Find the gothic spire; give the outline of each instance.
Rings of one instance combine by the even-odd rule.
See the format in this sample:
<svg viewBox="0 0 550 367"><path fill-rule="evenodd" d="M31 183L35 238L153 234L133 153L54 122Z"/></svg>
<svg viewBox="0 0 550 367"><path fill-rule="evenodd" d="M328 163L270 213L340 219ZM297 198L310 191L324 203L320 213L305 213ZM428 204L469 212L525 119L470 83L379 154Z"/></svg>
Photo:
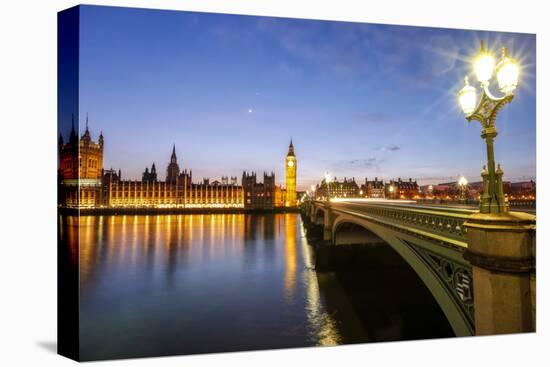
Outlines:
<svg viewBox="0 0 550 367"><path fill-rule="evenodd" d="M171 163L177 163L177 158L175 149L175 145L174 143L172 152L171 157Z"/></svg>
<svg viewBox="0 0 550 367"><path fill-rule="evenodd" d="M86 117L85 131L82 137L88 140L91 140L90 133L88 127L88 114L87 112Z"/></svg>
<svg viewBox="0 0 550 367"><path fill-rule="evenodd" d="M70 136L69 140L72 141L78 138L77 137L75 130L74 123L74 114L72 114L71 119L71 123L72 121Z"/></svg>
<svg viewBox="0 0 550 367"><path fill-rule="evenodd" d="M290 142L289 148L287 156L295 156L293 144L292 139L291 137Z"/></svg>

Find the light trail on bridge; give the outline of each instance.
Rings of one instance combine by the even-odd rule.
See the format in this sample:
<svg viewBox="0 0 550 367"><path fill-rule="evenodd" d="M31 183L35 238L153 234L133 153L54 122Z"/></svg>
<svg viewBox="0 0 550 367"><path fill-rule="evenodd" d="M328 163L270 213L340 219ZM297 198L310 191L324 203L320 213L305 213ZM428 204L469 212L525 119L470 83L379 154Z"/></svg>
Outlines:
<svg viewBox="0 0 550 367"><path fill-rule="evenodd" d="M404 200L398 199L394 200L390 199L372 198L331 198L330 202L336 203L359 204L383 204L408 205L406 206L413 205L419 208L444 208L466 210L473 212L478 212L479 206L474 204L472 205L465 204L425 203L421 203L414 200ZM513 212L525 212L531 214L536 214L536 208L510 208L509 210Z"/></svg>

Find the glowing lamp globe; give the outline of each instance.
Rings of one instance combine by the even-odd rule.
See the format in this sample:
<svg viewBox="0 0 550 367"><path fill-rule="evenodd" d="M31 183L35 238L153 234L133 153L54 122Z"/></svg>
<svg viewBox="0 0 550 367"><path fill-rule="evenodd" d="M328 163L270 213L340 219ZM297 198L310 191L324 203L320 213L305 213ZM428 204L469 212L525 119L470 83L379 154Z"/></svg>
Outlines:
<svg viewBox="0 0 550 367"><path fill-rule="evenodd" d="M491 53L484 49L483 45L482 43L480 52L474 61L474 69L477 79L483 84L487 84L491 78L495 68L495 59Z"/></svg>
<svg viewBox="0 0 550 367"><path fill-rule="evenodd" d="M466 186L468 183L467 179L464 177L460 177L459 181L458 182L459 185L462 186Z"/></svg>
<svg viewBox="0 0 550 367"><path fill-rule="evenodd" d="M470 85L469 86L468 77L465 77L465 84L463 88L459 91L458 96L459 103L462 110L465 115L468 116L472 114L475 111L477 98L476 93L476 89Z"/></svg>
<svg viewBox="0 0 550 367"><path fill-rule="evenodd" d="M507 56L506 52L506 48L503 48L502 59L496 67L496 71L497 79L499 86L500 90L507 95L509 95L513 93L517 86L519 78L519 66L518 62L514 59Z"/></svg>

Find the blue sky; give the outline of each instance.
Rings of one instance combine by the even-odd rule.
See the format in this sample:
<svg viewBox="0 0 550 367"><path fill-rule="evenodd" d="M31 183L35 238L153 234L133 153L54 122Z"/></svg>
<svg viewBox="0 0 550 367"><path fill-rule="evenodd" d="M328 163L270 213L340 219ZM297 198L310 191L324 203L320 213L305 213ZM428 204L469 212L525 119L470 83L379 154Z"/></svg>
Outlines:
<svg viewBox="0 0 550 367"><path fill-rule="evenodd" d="M481 38L497 53L500 46L505 46L522 62L522 79L514 102L502 110L497 122L496 157L503 167L506 179L515 180L535 178L535 35L291 19L85 6L81 10L80 77L80 122L88 112L92 135L96 138L101 130L105 137L105 168L121 168L126 178L139 178L143 169L154 161L163 178L170 155L172 144L176 144L180 167L192 169L196 180L206 177L217 179L223 175L241 175L243 170L275 171L278 183L284 181L284 160L290 138L294 141L298 162L298 187L304 188L320 180L326 170L339 177L417 178L422 183L447 181L462 174L476 181L487 155L478 123L467 123L457 105L456 92L461 88L464 75L471 72L470 58L477 50Z"/></svg>

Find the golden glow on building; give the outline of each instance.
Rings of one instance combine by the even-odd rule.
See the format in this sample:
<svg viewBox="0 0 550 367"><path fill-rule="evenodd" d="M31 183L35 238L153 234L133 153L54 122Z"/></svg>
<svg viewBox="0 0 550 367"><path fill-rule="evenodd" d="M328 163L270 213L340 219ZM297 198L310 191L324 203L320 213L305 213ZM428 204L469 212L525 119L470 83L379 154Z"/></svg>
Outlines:
<svg viewBox="0 0 550 367"><path fill-rule="evenodd" d="M145 181L117 181L107 182L105 186L105 206L116 208L119 207L124 208L128 207L137 208L244 208L244 198L242 186L231 185L193 184L185 181L172 184L165 182Z"/></svg>
<svg viewBox="0 0 550 367"><path fill-rule="evenodd" d="M296 178L297 166L297 162L292 141L291 139L285 162L286 180L285 207L295 207L297 204L297 193L296 184L297 176Z"/></svg>
<svg viewBox="0 0 550 367"><path fill-rule="evenodd" d="M103 170L103 155L104 139L102 133L97 143L92 140L87 123L85 132L79 139L75 133L74 128L66 145L61 134L59 140L59 206L67 208L92 209L99 208L210 209L264 209L269 210L282 206L292 207L296 206L296 159L291 141L286 161L286 191L275 185L275 173L264 174L263 184L256 181L256 173L243 172L242 185L237 185L237 177L222 177L221 182L204 179L202 183L193 183L191 171L180 171L174 145L165 181L158 180L155 164L146 168L141 180L123 180L121 171Z"/></svg>

